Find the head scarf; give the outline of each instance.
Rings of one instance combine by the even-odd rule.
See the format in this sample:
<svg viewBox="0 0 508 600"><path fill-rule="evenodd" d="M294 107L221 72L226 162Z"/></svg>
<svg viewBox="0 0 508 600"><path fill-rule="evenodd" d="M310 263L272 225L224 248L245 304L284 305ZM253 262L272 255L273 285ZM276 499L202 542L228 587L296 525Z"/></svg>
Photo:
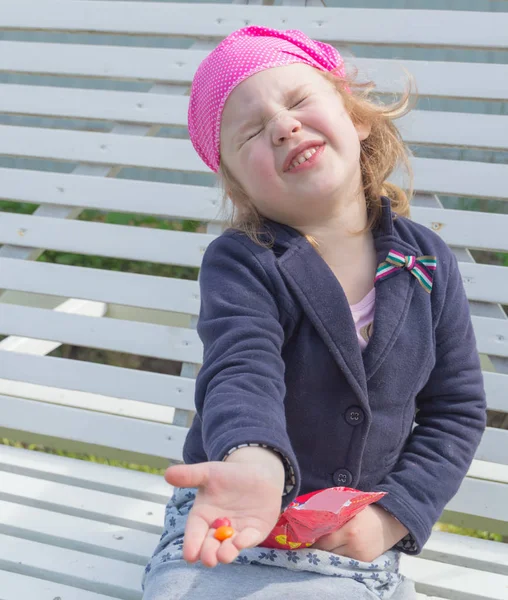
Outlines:
<svg viewBox="0 0 508 600"><path fill-rule="evenodd" d="M194 147L201 158L214 172L218 172L220 161L220 128L222 112L227 98L237 85L255 73L271 68L297 63L304 63L323 71L332 72L340 78L346 77L343 59L335 48L328 44L312 40L299 30L289 30L283 31L257 26L250 26L238 30L226 37L199 65L192 83L188 114L188 126L190 138Z"/></svg>

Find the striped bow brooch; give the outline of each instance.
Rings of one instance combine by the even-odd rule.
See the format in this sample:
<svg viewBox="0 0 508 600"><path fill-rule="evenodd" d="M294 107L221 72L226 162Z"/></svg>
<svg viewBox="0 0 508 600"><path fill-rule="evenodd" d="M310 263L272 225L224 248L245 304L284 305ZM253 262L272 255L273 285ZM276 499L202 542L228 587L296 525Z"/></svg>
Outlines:
<svg viewBox="0 0 508 600"><path fill-rule="evenodd" d="M426 256L416 257L411 255L407 256L400 253L394 250L390 250L386 259L378 267L376 272L375 281L376 282L401 269L407 269L411 274L415 276L418 281L427 292L431 293L433 282L433 276L437 266L437 260L435 256Z"/></svg>

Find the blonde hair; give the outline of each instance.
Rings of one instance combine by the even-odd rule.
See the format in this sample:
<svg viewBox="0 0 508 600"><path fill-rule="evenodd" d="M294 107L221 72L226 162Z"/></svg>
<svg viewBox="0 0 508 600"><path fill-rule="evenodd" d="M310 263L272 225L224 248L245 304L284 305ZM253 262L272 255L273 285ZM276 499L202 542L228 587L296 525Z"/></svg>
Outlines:
<svg viewBox="0 0 508 600"><path fill-rule="evenodd" d="M410 212L410 200L413 194L413 174L410 162L411 154L393 121L405 115L413 108L416 101L416 87L413 76L406 71L407 85L400 98L389 104L382 104L374 94L375 85L372 81L356 82L357 71L343 79L336 77L333 73L317 71L331 83L340 94L346 109L353 123L363 123L371 126L369 137L360 142L360 165L362 180L369 216L366 229L372 229L379 221L382 210L381 196L390 197L392 209L397 215L408 217ZM261 246L272 245L260 238L263 219L225 163L221 161L218 174L223 193L222 206L223 219L228 227L244 232L248 237ZM386 180L399 165L407 179L406 190ZM306 236L310 243L317 249L317 242L310 236ZM228 198L231 198L232 206L229 205Z"/></svg>

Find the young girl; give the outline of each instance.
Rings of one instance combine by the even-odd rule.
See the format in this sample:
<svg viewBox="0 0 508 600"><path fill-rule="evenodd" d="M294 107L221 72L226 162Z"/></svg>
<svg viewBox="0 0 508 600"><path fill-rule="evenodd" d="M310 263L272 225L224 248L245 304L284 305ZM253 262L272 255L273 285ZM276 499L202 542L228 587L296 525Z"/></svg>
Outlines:
<svg viewBox="0 0 508 600"><path fill-rule="evenodd" d="M409 600L416 597L413 583L398 574L399 553L419 554L447 502L456 492L469 467L485 426L486 407L482 376L467 302L455 257L437 234L407 219L409 200L402 190L385 180L399 163L408 165L407 152L391 119L407 111L408 92L397 106L385 107L371 99L372 86L358 84L346 73L338 51L295 30L281 31L251 25L230 35L202 62L193 81L189 110L189 130L192 143L206 164L221 176L234 207L232 226L208 246L200 273L202 302L198 330L204 345L204 361L196 382L196 415L184 445L184 464L167 469L166 479L176 490L166 509L165 530L144 575L144 600L259 599L374 599ZM274 526L281 511L298 495L338 485L388 493L380 500L362 511L338 531L303 550L270 550L259 546ZM219 517L229 517L236 534L222 543L213 537L212 523Z"/></svg>

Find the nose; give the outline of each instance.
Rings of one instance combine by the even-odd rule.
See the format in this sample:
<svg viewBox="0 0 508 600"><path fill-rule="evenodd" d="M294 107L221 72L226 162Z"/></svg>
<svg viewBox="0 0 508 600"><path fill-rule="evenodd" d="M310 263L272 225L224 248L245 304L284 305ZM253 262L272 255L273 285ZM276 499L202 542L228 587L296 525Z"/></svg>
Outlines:
<svg viewBox="0 0 508 600"><path fill-rule="evenodd" d="M274 121L272 124L272 141L274 145L278 146L288 139L289 139L295 134L301 131L302 127L301 123L288 113L281 113Z"/></svg>

